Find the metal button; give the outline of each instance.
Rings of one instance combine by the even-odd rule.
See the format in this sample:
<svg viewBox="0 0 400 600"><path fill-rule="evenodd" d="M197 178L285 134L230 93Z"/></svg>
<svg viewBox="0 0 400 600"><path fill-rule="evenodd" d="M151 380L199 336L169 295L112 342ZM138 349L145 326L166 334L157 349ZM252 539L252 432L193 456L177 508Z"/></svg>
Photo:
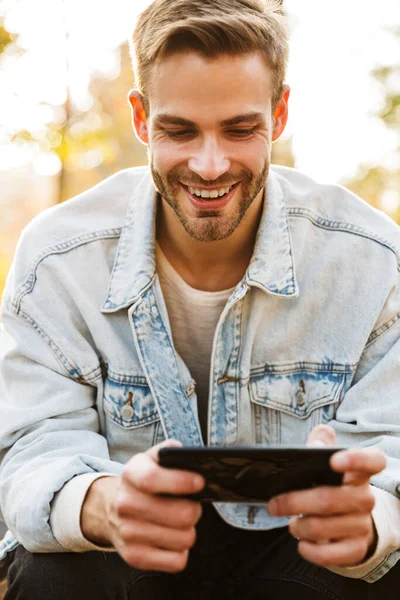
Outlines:
<svg viewBox="0 0 400 600"><path fill-rule="evenodd" d="M126 406L123 406L120 412L121 417L125 420L127 420L131 419L134 414L134 410L132 406L128 405L124 405Z"/></svg>
<svg viewBox="0 0 400 600"><path fill-rule="evenodd" d="M297 405L301 407L305 405L306 401L306 393L300 390L296 393L296 399Z"/></svg>

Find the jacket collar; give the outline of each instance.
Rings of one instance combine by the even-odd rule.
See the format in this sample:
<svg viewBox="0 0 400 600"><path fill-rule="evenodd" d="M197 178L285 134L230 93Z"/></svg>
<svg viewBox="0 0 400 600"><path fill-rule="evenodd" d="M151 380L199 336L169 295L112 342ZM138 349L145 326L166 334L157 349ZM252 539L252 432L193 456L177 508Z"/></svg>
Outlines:
<svg viewBox="0 0 400 600"><path fill-rule="evenodd" d="M131 200L124 225L122 229L109 285L108 295L100 311L106 313L114 312L134 304L153 280L156 272L155 261L155 237L156 229L157 197L150 171L147 171L138 184ZM253 255L244 280L250 286L257 287L271 294L289 297L297 297L299 293L296 277L285 203L282 189L274 172L270 170L267 182L266 200Z"/></svg>
<svg viewBox="0 0 400 600"><path fill-rule="evenodd" d="M279 183L277 176L271 168L267 180L266 193L263 212L256 240L253 256L246 274L245 280L248 285L258 287L271 294L294 298L299 296L299 290L295 272L295 266L285 200L283 191Z"/></svg>
<svg viewBox="0 0 400 600"><path fill-rule="evenodd" d="M122 229L109 284L108 295L101 309L102 312L113 312L134 304L140 297L145 289L149 286L155 275L155 235L157 207L157 195L149 169L138 183L129 206L125 222Z"/></svg>

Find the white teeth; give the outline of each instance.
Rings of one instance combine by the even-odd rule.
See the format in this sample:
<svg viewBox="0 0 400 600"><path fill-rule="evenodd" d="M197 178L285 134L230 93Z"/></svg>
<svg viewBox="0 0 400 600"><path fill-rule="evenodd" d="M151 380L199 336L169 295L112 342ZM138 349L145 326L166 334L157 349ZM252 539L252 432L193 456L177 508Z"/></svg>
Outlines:
<svg viewBox="0 0 400 600"><path fill-rule="evenodd" d="M222 196L230 192L231 187L226 187L228 188L225 188L219 191L219 196Z"/></svg>
<svg viewBox="0 0 400 600"><path fill-rule="evenodd" d="M210 191L206 190L202 190L195 188L189 187L189 192L193 195L206 199L215 199L223 196L230 192L230 191L233 186L229 186L224 188L211 190Z"/></svg>

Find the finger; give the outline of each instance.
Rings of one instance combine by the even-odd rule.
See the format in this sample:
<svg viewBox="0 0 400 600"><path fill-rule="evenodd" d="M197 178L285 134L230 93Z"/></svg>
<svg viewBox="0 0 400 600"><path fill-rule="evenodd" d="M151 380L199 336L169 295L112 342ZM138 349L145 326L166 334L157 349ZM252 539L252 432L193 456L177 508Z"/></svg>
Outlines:
<svg viewBox="0 0 400 600"><path fill-rule="evenodd" d="M353 471L362 472L370 476L374 475L380 472L386 467L387 461L384 452L377 448L359 448L336 452L331 458L330 461L331 468L339 472L348 472Z"/></svg>
<svg viewBox="0 0 400 600"><path fill-rule="evenodd" d="M156 548L180 552L192 548L196 539L196 530L194 526L187 529L176 529L138 520L127 520L119 529L119 535L122 542L126 545L131 545L138 544L144 546L150 546Z"/></svg>
<svg viewBox="0 0 400 600"><path fill-rule="evenodd" d="M343 474L343 485L351 485L355 486L362 485L369 483L371 477L370 475L360 471L351 471Z"/></svg>
<svg viewBox="0 0 400 600"><path fill-rule="evenodd" d="M128 488L121 492L115 503L115 509L118 519L122 520L129 519L153 523L159 525L179 529L187 529L195 525L200 519L202 512L201 504L190 500L152 496L137 490L132 490Z"/></svg>
<svg viewBox="0 0 400 600"><path fill-rule="evenodd" d="M307 541L317 543L325 541L333 540L337 541L345 538L362 537L370 538L373 531L373 521L370 513L343 515L328 517L319 517L313 516L300 518L296 517L292 518L289 524L289 531L295 537Z"/></svg>
<svg viewBox="0 0 400 600"><path fill-rule="evenodd" d="M158 453L161 448L176 447L182 447L183 445L180 441L173 439L168 439L152 447L148 450L147 449L146 454L150 456L154 461L158 463L159 461Z"/></svg>
<svg viewBox="0 0 400 600"><path fill-rule="evenodd" d="M161 467L157 464L149 453L141 453L133 457L126 466L122 475L122 479L126 482L128 482L137 489L150 494L164 494L181 495L192 494L200 491L205 486L205 480L201 475L178 469L169 469Z"/></svg>
<svg viewBox="0 0 400 600"><path fill-rule="evenodd" d="M318 425L312 430L308 436L307 441L307 446L334 446L336 443L336 435L335 430L331 427L327 425Z"/></svg>
<svg viewBox="0 0 400 600"><path fill-rule="evenodd" d="M343 486L333 487L323 486L308 490L292 492L273 498L268 504L268 510L272 516L311 515L329 515L355 513L371 512L375 503L375 498L370 485L367 484L363 486Z"/></svg>
<svg viewBox="0 0 400 600"><path fill-rule="evenodd" d="M189 554L188 550L180 552L168 551L148 546L132 545L134 546L123 547L117 550L121 556L131 566L143 571L157 571L169 573L176 573L184 570L187 564Z"/></svg>
<svg viewBox="0 0 400 600"><path fill-rule="evenodd" d="M322 567L339 566L353 566L363 562L368 551L368 541L364 538L352 538L327 544L316 544L306 541L300 541L298 545L299 554L306 560Z"/></svg>

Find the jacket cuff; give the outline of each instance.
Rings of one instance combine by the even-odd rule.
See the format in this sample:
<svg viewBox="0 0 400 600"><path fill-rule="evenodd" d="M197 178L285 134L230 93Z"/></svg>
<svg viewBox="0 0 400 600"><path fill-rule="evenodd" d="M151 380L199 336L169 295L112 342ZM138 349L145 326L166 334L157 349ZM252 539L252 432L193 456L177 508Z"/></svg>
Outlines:
<svg viewBox="0 0 400 600"><path fill-rule="evenodd" d="M375 497L375 506L372 512L378 538L376 548L374 554L364 562L351 567L326 567L331 571L339 575L350 578L360 579L364 579L381 564L387 556L399 548L400 544L400 500L385 490L371 486Z"/></svg>
<svg viewBox="0 0 400 600"><path fill-rule="evenodd" d="M100 478L108 476L117 476L112 473L91 473L77 476L72 479L63 486L59 492L55 495L51 505L50 524L53 534L56 539L66 550L74 552L96 551L111 552L116 550L110 546L99 546L93 543L84 537L81 528L80 521L82 506L89 488L94 481Z"/></svg>

